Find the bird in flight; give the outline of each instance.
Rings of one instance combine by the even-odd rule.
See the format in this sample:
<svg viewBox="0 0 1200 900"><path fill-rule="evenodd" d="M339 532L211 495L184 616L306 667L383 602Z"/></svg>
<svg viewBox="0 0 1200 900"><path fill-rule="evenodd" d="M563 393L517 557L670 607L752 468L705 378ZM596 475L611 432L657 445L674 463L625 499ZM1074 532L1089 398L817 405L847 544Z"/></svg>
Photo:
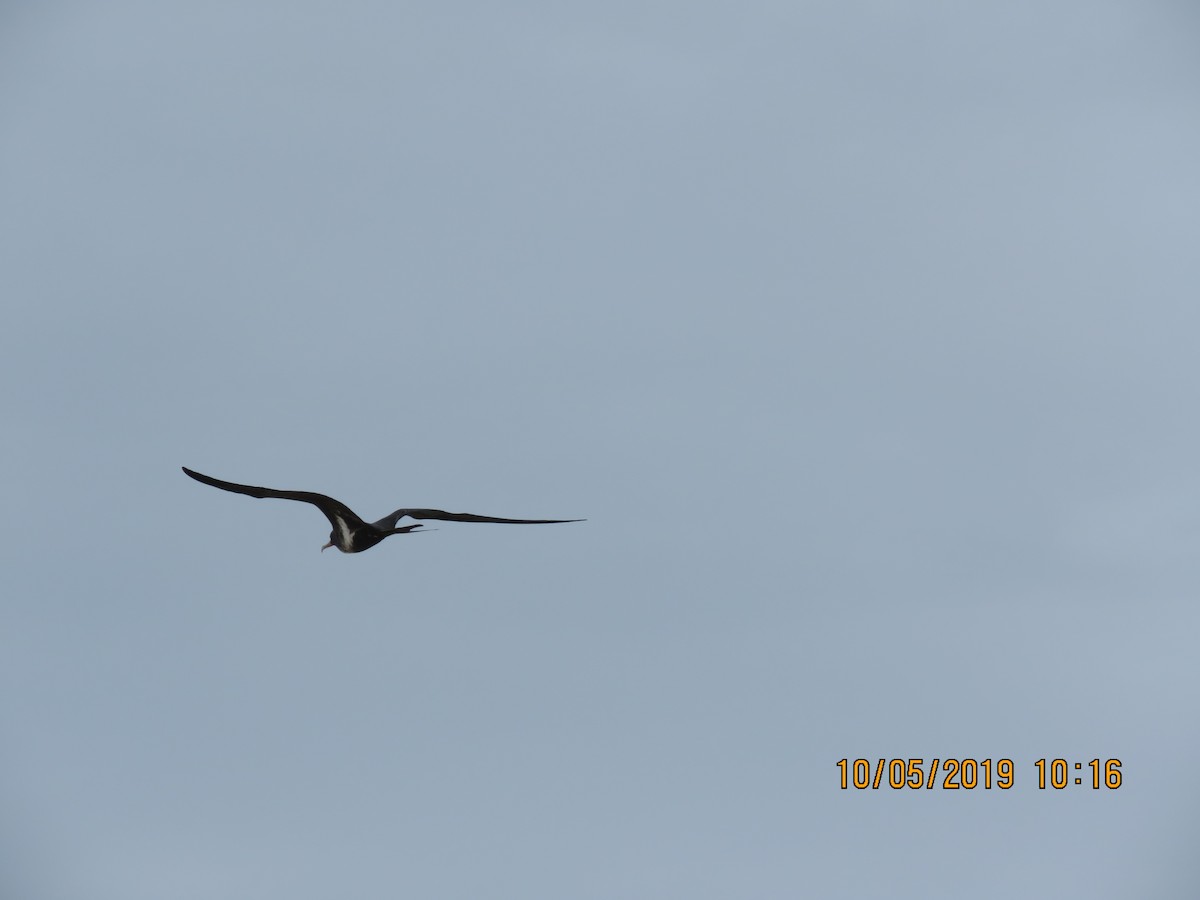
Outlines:
<svg viewBox="0 0 1200 900"><path fill-rule="evenodd" d="M531 520L494 517L463 513L455 513L432 509L399 509L373 523L367 523L340 501L319 493L300 491L279 490L226 482L182 467L183 472L193 479L216 488L257 498L276 498L294 500L313 504L325 515L333 527L329 541L320 550L336 547L344 553L356 553L369 549L392 534L406 534L424 526L419 523L396 528L397 521L406 516L414 519L509 524L558 524L585 520Z"/></svg>

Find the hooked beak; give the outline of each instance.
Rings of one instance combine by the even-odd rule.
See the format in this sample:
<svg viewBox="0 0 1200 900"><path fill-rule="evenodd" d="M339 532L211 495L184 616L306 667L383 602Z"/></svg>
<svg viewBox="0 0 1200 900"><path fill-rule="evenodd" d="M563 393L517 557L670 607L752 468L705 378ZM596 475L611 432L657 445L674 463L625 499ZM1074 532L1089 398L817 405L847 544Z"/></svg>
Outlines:
<svg viewBox="0 0 1200 900"><path fill-rule="evenodd" d="M321 552L325 551L324 550L334 546L334 542L330 541L321 547Z"/></svg>

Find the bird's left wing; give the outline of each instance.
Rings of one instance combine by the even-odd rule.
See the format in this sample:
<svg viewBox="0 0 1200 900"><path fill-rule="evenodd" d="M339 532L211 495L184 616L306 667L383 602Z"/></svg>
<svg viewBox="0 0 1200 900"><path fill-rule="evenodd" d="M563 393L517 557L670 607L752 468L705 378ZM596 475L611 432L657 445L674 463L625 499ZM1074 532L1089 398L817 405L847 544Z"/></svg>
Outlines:
<svg viewBox="0 0 1200 900"><path fill-rule="evenodd" d="M559 520L537 520L506 518L463 513L456 513L433 509L400 509L374 523L375 528L393 528L398 520L406 516L419 520L423 519L466 522L510 524L556 524L583 521L585 519Z"/></svg>

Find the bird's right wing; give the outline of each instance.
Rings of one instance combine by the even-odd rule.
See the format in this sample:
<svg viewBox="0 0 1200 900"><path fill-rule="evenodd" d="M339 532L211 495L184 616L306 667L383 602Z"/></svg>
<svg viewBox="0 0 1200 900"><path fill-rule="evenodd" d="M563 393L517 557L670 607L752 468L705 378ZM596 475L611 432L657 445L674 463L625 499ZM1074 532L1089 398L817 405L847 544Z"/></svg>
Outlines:
<svg viewBox="0 0 1200 900"><path fill-rule="evenodd" d="M362 524L362 520L344 504L329 496L312 492L280 490L257 486L244 485L220 480L182 467L183 472L195 480L216 488L257 498L273 498L294 500L309 503L318 507L336 528L335 515L344 519L351 528Z"/></svg>

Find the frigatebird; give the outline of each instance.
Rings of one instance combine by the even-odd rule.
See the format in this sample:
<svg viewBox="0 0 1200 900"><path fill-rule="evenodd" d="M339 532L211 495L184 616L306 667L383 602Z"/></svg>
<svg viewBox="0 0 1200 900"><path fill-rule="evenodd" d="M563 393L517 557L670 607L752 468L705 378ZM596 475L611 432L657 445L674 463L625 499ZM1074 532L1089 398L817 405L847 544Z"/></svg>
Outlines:
<svg viewBox="0 0 1200 900"><path fill-rule="evenodd" d="M277 498L301 501L313 504L325 515L333 527L329 542L321 548L322 552L330 547L336 547L344 553L356 553L369 549L392 534L406 534L423 527L420 523L396 528L397 521L406 516L414 519L509 524L558 524L585 520L535 520L504 518L462 513L455 513L434 509L399 509L373 523L367 523L340 501L322 494L304 491L280 490L227 482L181 467L184 473L195 480L220 489L257 498Z"/></svg>

